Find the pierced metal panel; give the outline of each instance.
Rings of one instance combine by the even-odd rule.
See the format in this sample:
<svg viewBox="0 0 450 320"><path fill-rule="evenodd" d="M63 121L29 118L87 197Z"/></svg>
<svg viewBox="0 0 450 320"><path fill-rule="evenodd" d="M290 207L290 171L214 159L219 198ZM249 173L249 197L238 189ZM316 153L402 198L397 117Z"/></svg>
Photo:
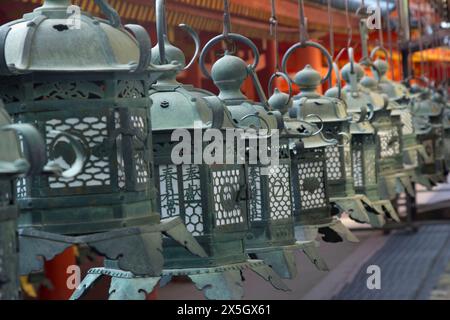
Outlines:
<svg viewBox="0 0 450 320"><path fill-rule="evenodd" d="M60 137L57 142L52 141L56 138L56 133L51 132L55 130L70 132L77 132L86 142L88 147L94 150L98 145L103 143L103 141L108 139L107 120L106 116L97 115L99 116L79 117L73 117L64 119L56 118L50 119L45 122L46 130L46 142L48 146L54 143L54 159L63 169L68 169L70 166L63 157L69 143L67 137ZM92 152L85 165L85 168L81 174L72 179L49 177L49 187L52 189L102 186L111 185L109 157L100 153Z"/></svg>
<svg viewBox="0 0 450 320"><path fill-rule="evenodd" d="M402 134L406 135L415 133L414 132L414 127L413 122L412 115L409 111L405 110L403 110L400 114L401 121L403 125L402 128Z"/></svg>
<svg viewBox="0 0 450 320"><path fill-rule="evenodd" d="M105 95L103 82L75 81L59 81L55 82L49 82L35 83L33 86L33 101L52 100L60 100L83 99L102 99Z"/></svg>
<svg viewBox="0 0 450 320"><path fill-rule="evenodd" d="M326 196L324 180L325 180L325 174L324 169L325 165L323 160L317 161L311 159L306 162L300 163L298 172L299 178L299 183L301 203L301 209L306 209L304 210L327 207Z"/></svg>
<svg viewBox="0 0 450 320"><path fill-rule="evenodd" d="M327 176L328 180L339 180L343 178L343 173L344 169L343 166L345 165L341 158L340 148L337 146L328 146L325 150L327 162L326 161L327 171Z"/></svg>
<svg viewBox="0 0 450 320"><path fill-rule="evenodd" d="M249 174L249 180L250 202L249 200L250 220L252 221L262 221L262 199L261 172L261 168L254 166L250 166L248 176Z"/></svg>
<svg viewBox="0 0 450 320"><path fill-rule="evenodd" d="M378 131L378 135L380 139L381 153L380 152L381 158L385 158L394 156L400 153L400 143L398 131L396 127L392 127L394 128L380 130Z"/></svg>
<svg viewBox="0 0 450 320"><path fill-rule="evenodd" d="M290 183L290 166L287 164L283 165L276 166L276 173L269 176L269 188L270 192L269 196L270 202L270 216L272 220L287 219L292 216L292 205L291 201L292 197Z"/></svg>
<svg viewBox="0 0 450 320"><path fill-rule="evenodd" d="M364 186L363 163L363 159L362 142L355 143L355 147L352 151L353 172L354 182L355 187L362 187Z"/></svg>
<svg viewBox="0 0 450 320"><path fill-rule="evenodd" d="M163 219L167 218L180 216L184 220L186 228L195 236L204 235L204 229L202 199L200 167L196 165L184 165L180 166L170 164L170 165L158 165L159 179L159 192L160 214Z"/></svg>
<svg viewBox="0 0 450 320"><path fill-rule="evenodd" d="M186 227L194 236L203 235L204 229L202 203L201 183L200 174L200 170L199 166L195 165L182 165L183 186L184 198L183 198L185 214L185 223Z"/></svg>
<svg viewBox="0 0 450 320"><path fill-rule="evenodd" d="M131 99L143 98L146 96L145 87L146 87L144 82L140 80L120 80L117 85L118 87L117 97L120 98L133 98Z"/></svg>
<svg viewBox="0 0 450 320"><path fill-rule="evenodd" d="M375 148L365 148L364 151L364 172L365 184L370 185L377 184L377 179L376 158L376 152Z"/></svg>
<svg viewBox="0 0 450 320"><path fill-rule="evenodd" d="M216 218L216 226L221 226L237 224L244 222L243 214L239 205L236 201L237 197L237 194L241 188L239 183L240 177L239 169L230 169L228 170L213 171L214 199L214 203Z"/></svg>

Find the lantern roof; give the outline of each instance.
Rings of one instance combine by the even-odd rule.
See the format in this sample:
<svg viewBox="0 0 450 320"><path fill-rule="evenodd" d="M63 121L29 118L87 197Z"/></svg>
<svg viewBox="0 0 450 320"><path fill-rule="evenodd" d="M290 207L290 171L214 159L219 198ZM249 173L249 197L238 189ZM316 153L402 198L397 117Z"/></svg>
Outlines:
<svg viewBox="0 0 450 320"><path fill-rule="evenodd" d="M23 18L4 25L0 29L5 36L0 40L0 47L4 49L0 53L0 74L17 74L41 71L46 72L81 72L104 71L134 71L140 65L144 64L143 59L148 59L150 55L144 56L140 50L140 42L120 24L120 19L115 11L104 2L99 4L103 12L108 16L109 20L100 19L80 11L79 7L72 5L70 0L45 0L42 6L36 9L31 13L25 14ZM145 33L147 38L149 42L148 34Z"/></svg>
<svg viewBox="0 0 450 320"><path fill-rule="evenodd" d="M336 98L332 98L319 95L317 98L309 98L299 95L294 98L294 108L298 108L300 119L305 120L308 115L317 114L320 118L315 117L311 118L310 122L342 122L348 120L348 116L347 109L345 103L341 100Z"/></svg>
<svg viewBox="0 0 450 320"><path fill-rule="evenodd" d="M235 127L230 113L219 99L211 93L205 90L196 88L190 85L170 85L164 82L157 82L150 91L150 97L152 101L151 115L153 131L182 129L231 128Z"/></svg>

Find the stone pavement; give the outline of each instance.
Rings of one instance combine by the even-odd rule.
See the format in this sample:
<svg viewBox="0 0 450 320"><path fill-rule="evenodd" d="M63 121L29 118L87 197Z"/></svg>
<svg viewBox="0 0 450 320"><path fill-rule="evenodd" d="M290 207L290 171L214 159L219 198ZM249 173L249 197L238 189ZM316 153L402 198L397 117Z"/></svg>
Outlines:
<svg viewBox="0 0 450 320"><path fill-rule="evenodd" d="M450 224L422 225L416 234L402 231L398 231L392 234L382 248L365 262L351 282L344 286L342 290L332 298L345 300L354 299L427 299L440 297L440 299L450 298L450 270L448 269L449 274L445 275L445 271L450 262ZM369 275L366 268L371 265L379 266L381 273L381 288L369 290L367 286L367 280Z"/></svg>

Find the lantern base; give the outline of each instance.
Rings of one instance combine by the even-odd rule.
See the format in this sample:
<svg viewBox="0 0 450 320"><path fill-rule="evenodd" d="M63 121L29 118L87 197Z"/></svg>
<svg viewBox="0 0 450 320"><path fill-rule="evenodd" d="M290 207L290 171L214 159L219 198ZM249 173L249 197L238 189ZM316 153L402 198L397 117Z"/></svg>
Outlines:
<svg viewBox="0 0 450 320"><path fill-rule="evenodd" d="M330 201L336 203L341 212L341 213L346 212L352 220L361 223L367 223L372 224L372 222L379 221L370 216L374 215L378 215L381 213L376 211L368 197L364 195L358 194L346 197L342 197L330 198ZM376 223L377 228L380 223Z"/></svg>
<svg viewBox="0 0 450 320"><path fill-rule="evenodd" d="M297 241L294 245L285 246L260 248L251 248L246 250L254 259L262 260L272 268L281 278L288 279L292 279L296 277L298 273L295 258L295 252L301 250L318 269L322 271L328 271L329 269L323 258L320 257L316 249L316 245L315 241L307 241L301 242Z"/></svg>
<svg viewBox="0 0 450 320"><path fill-rule="evenodd" d="M49 233L34 229L25 229L19 230L20 258L20 275L27 275L34 271L43 271L44 260L35 257L42 257L46 260L50 260L70 246L84 244L92 248L98 253L110 259L118 259L118 266L123 270L128 270L140 275L159 275L163 267L162 242L162 233L172 238L193 253L202 257L207 257L206 253L189 231L185 227L183 222L179 217L162 220L159 224L153 225L118 229L107 232L80 236L71 236Z"/></svg>
<svg viewBox="0 0 450 320"><path fill-rule="evenodd" d="M248 260L246 262L211 268L204 268L182 269L164 270L160 276L154 277L140 277L133 275L133 273L112 268L94 268L88 271L88 274L72 295L71 300L76 300L82 298L95 283L104 276L111 277L111 284L109 290L109 300L144 300L147 294L151 293L159 281L161 287L165 286L171 281L174 276L188 276L194 283L196 288L203 291L205 298L216 300L235 300L242 299L244 292L243 281L241 273L243 270L250 269L267 281L269 281L277 290L290 291L290 290L270 267L260 260Z"/></svg>
<svg viewBox="0 0 450 320"><path fill-rule="evenodd" d="M409 195L414 196L415 192L413 188L412 177L412 172L409 170L405 170L399 173L387 175L381 175L379 183L379 193L382 198L394 200L397 196L399 194L406 191Z"/></svg>
<svg viewBox="0 0 450 320"><path fill-rule="evenodd" d="M351 242L360 242L353 234L340 220L336 218L332 218L329 223L326 223L314 225L295 226L295 235L297 240L301 242L304 241L313 241L317 238L319 233L323 234L322 239L326 242L339 242L345 239Z"/></svg>
<svg viewBox="0 0 450 320"><path fill-rule="evenodd" d="M389 218L397 222L401 222L397 212L393 206L390 200L379 200L377 201L372 201L372 203L374 207L377 211L382 212Z"/></svg>

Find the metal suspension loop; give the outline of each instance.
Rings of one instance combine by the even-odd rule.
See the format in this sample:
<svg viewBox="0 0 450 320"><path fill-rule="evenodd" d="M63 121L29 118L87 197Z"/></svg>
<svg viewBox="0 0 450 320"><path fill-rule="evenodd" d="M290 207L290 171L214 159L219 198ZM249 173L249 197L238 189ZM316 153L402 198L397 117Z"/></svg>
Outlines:
<svg viewBox="0 0 450 320"><path fill-rule="evenodd" d="M390 19L390 10L389 12L390 4L390 0L386 0L386 15L387 31L388 41L389 55L389 59L391 75L392 79L395 79L393 57L393 47L391 30Z"/></svg>
<svg viewBox="0 0 450 320"><path fill-rule="evenodd" d="M328 12L329 24L330 42L330 53L331 57L334 57L334 37L333 20L331 8L331 0L328 0ZM330 89L332 86L332 78L331 76L328 80Z"/></svg>
<svg viewBox="0 0 450 320"><path fill-rule="evenodd" d="M347 44L346 48L343 48L339 51L334 60L335 62L339 61L340 58L343 53L351 47L353 38L353 32L350 21L349 11L348 0L346 0L344 1L345 5L346 23L347 27L347 34L348 38L347 40Z"/></svg>
<svg viewBox="0 0 450 320"><path fill-rule="evenodd" d="M418 18L419 36L419 40L420 58L420 62L421 76L424 76L424 56L423 49L424 51L422 40L422 34L423 30L422 21L422 16L421 12L422 6L422 2L419 3Z"/></svg>
<svg viewBox="0 0 450 320"><path fill-rule="evenodd" d="M235 45L234 40L230 39L229 35L231 32L231 20L229 8L229 2L228 0L224 0L224 7L223 34L225 41L226 46L226 50L230 52L235 52Z"/></svg>
<svg viewBox="0 0 450 320"><path fill-rule="evenodd" d="M277 72L280 71L279 51L278 30L278 21L276 13L276 7L275 0L271 0L271 7L272 11L271 16L269 21L270 27L270 33L275 43L275 56L276 62L275 60L276 70Z"/></svg>
<svg viewBox="0 0 450 320"><path fill-rule="evenodd" d="M303 0L298 0L299 20L299 25L300 43L302 44L308 41L309 39L307 18L305 17L304 2Z"/></svg>
<svg viewBox="0 0 450 320"><path fill-rule="evenodd" d="M381 24L379 31L379 45L380 47L384 47L384 41L383 34L382 21ZM381 9L380 0L377 0L377 7L380 12L381 12Z"/></svg>

